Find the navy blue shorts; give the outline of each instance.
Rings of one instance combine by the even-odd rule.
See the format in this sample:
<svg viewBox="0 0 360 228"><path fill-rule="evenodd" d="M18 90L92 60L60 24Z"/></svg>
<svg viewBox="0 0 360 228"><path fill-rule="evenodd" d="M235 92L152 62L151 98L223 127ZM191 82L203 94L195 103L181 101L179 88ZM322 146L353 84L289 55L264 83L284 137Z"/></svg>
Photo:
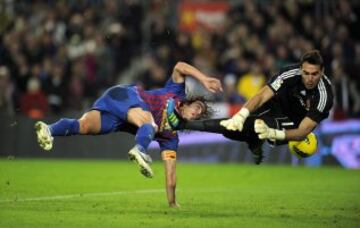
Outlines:
<svg viewBox="0 0 360 228"><path fill-rule="evenodd" d="M109 88L98 100L97 99L91 108L91 110L98 110L107 112L112 114L116 116L122 120L126 121L129 108L139 107L146 111L149 111L149 107L143 100L140 96L137 90L136 86L128 86L120 85Z"/></svg>
<svg viewBox="0 0 360 228"><path fill-rule="evenodd" d="M132 134L136 134L137 128L138 130L137 126L134 125L120 119L114 115L108 112L104 111L100 111L101 115L101 129L99 133L100 134L106 134L119 131L127 132Z"/></svg>
<svg viewBox="0 0 360 228"><path fill-rule="evenodd" d="M90 109L91 110L99 110L101 113L101 130L100 134L106 134L112 132L118 131L124 129L128 124L127 119L127 115L128 111L132 108L139 107L146 111L149 111L149 107L143 100L140 96L137 90L136 86L124 85L119 85L109 88L99 99L98 98Z"/></svg>

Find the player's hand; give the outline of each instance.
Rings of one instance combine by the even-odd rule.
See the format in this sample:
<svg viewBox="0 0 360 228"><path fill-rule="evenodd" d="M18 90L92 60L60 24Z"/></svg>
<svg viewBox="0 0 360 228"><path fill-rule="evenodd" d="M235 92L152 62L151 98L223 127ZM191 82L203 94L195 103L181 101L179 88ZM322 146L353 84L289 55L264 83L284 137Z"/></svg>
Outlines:
<svg viewBox="0 0 360 228"><path fill-rule="evenodd" d="M254 125L254 129L257 134L258 134L259 139L279 140L284 140L285 138L285 131L283 130L279 130L268 127L266 123L262 120L260 119L256 119Z"/></svg>
<svg viewBox="0 0 360 228"><path fill-rule="evenodd" d="M244 123L249 114L249 110L245 108L243 108L231 118L226 120L222 120L220 123L220 125L224 127L228 130L235 131L242 131Z"/></svg>
<svg viewBox="0 0 360 228"><path fill-rule="evenodd" d="M207 77L203 79L202 83L205 88L209 91L213 93L220 92L224 91L223 90L220 80L211 77Z"/></svg>
<svg viewBox="0 0 360 228"><path fill-rule="evenodd" d="M169 207L172 208L180 208L180 204L179 204L175 202L171 202L173 203L169 203Z"/></svg>

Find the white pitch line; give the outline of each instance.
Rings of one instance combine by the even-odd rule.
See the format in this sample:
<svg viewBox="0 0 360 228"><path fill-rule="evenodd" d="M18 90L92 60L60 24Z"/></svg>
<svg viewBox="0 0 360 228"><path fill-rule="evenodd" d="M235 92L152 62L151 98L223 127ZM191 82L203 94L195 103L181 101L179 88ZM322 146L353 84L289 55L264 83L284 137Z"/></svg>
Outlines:
<svg viewBox="0 0 360 228"><path fill-rule="evenodd" d="M87 197L92 197L111 196L115 195L134 194L141 194L156 193L160 193L164 192L164 189L149 189L147 190L127 191L112 192L92 193L83 193L64 195L47 196L41 197L24 198L6 199L0 199L0 203L15 202L40 201L53 200L58 200L74 198Z"/></svg>
<svg viewBox="0 0 360 228"><path fill-rule="evenodd" d="M140 194L159 193L163 193L166 191L163 189L146 189L148 190L126 191L113 192L91 193L82 193L63 195L46 196L40 197L22 198L4 199L0 199L0 203L17 202L42 201L53 200L59 200L75 198L90 197L99 197L119 195L134 194ZM311 191L307 192L294 192L296 191L288 192L283 192L277 191L272 194L278 194L309 195L315 195L313 196L328 194L352 195L358 195L357 192L315 192ZM213 192L214 193L225 193L233 190L225 189L192 189L191 192L196 193L200 193L204 192L209 193ZM251 191L251 194L263 193L264 191L255 192L257 191ZM249 193L249 191L244 191L245 194ZM270 194L272 192L267 192Z"/></svg>

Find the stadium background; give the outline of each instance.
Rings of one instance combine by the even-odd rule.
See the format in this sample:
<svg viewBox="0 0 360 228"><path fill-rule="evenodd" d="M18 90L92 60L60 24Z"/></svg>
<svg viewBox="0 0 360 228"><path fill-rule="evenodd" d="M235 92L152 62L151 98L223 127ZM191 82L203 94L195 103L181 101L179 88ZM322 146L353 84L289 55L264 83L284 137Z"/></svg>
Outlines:
<svg viewBox="0 0 360 228"><path fill-rule="evenodd" d="M360 227L360 180L359 169L360 141L360 42L360 2L356 0L231 0L227 1L191 0L63 0L59 1L41 0L0 0L0 227L258 227L333 227ZM108 87L118 83L135 83L148 89L161 87L169 76L173 65L180 60L193 64L210 75L222 80L226 92L213 97L217 117L230 116L265 83L266 79L284 65L297 61L303 52L314 48L321 50L325 60L326 74L332 79L336 100L331 116L318 127L316 133L320 141L319 151L316 156L301 161L291 156L286 147L273 149L266 147L266 163L259 166L253 164L251 154L242 143L228 141L218 135L191 132L182 135L177 165L177 200L182 208L174 210L168 208L164 186L164 172L156 145L152 144L150 154L157 160L151 165L156 176L151 180L144 178L125 157L134 142L133 136L122 133L103 136L79 136L55 139L55 149L49 153L42 151L37 144L33 126L38 118L50 123L62 117L77 118ZM191 80L186 83L190 90L203 94L204 90Z"/></svg>
<svg viewBox="0 0 360 228"><path fill-rule="evenodd" d="M272 74L285 65L296 62L304 51L315 48L320 50L324 57L326 74L332 79L336 100L331 116L317 130L320 146L318 155L304 161L291 157L286 147L276 149L266 148L267 163L285 163L313 165L332 164L359 169L360 137L360 79L360 32L359 13L360 5L358 1L313 1L309 0L271 1L159 1L143 1L135 0L113 1L86 0L80 1L9 1L0 2L1 17L0 32L0 112L1 130L0 155L4 157L66 157L89 158L126 158L125 151L133 145L133 137L123 133L96 137L90 136L82 137L56 138L54 151L50 154L44 154L36 143L33 127L34 120L41 119L50 122L62 117L79 117L106 88L118 83L138 84L146 89L153 89L163 86L177 60L189 62L210 75L221 79L226 92L211 97L218 118L230 116L263 85ZM251 162L251 155L242 143L226 141L219 135L189 133L182 135L179 160L210 162L228 161L235 162ZM204 93L194 81L187 81L189 91L193 90L200 94ZM158 158L158 152L152 152L153 157Z"/></svg>

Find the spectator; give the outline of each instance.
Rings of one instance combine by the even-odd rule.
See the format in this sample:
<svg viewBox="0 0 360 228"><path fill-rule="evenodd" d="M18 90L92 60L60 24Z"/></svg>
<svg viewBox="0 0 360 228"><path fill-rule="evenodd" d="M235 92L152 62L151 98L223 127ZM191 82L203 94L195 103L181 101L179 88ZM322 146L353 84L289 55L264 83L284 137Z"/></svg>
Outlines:
<svg viewBox="0 0 360 228"><path fill-rule="evenodd" d="M139 80L142 87L146 90L150 90L162 88L168 77L165 71L164 67L162 67L153 57L149 63L149 65L148 70L144 73L141 79Z"/></svg>
<svg viewBox="0 0 360 228"><path fill-rule="evenodd" d="M33 77L28 81L27 88L27 92L21 96L20 103L20 109L22 113L29 117L33 119L42 119L48 111L49 109L47 99L44 92L41 89L40 79Z"/></svg>
<svg viewBox="0 0 360 228"><path fill-rule="evenodd" d="M261 72L261 68L258 64L254 64L251 68L250 72L246 74L241 76L238 82L237 86L237 90L240 95L244 97L246 101L250 99L252 97L265 85L266 79L265 75Z"/></svg>
<svg viewBox="0 0 360 228"><path fill-rule="evenodd" d="M244 104L246 101L246 99L239 94L236 88L237 80L236 76L232 74L227 74L224 78L223 82L224 90L224 99L231 104Z"/></svg>
<svg viewBox="0 0 360 228"><path fill-rule="evenodd" d="M60 64L55 63L52 67L49 77L47 77L44 83L43 82L45 92L46 92L50 108L53 113L59 113L65 109L66 105L66 98L68 94L67 85L67 84L64 79L64 67ZM70 99L72 99L71 96Z"/></svg>
<svg viewBox="0 0 360 228"><path fill-rule="evenodd" d="M335 75L337 71L343 71L348 77L349 109L345 110L345 116L359 116L360 102L357 94L360 89L358 77L359 56L357 52L359 40L359 17L357 13L359 5L356 1L336 0L324 5L330 6L320 13L314 1L293 0L283 4L279 1L229 1L230 5L224 24L214 31L207 29L203 26L191 33L178 30L176 16L173 12L181 1L151 1L147 3L137 0L130 1L83 1L79 4L72 1L23 1L20 5L8 0L4 4L10 4L14 12L7 17L6 27L2 30L0 46L0 65L6 66L9 72L10 80L14 83L15 105L20 102L17 98L27 91L28 80L33 76L39 77L53 111L60 112L69 109L86 109L87 102L95 97L105 88L112 85L130 69L136 69L144 55L153 55L160 63L145 77L132 77L128 82L136 84L140 78L158 87L163 83L162 77L169 74L169 67L177 61L188 61L212 74L226 75L228 74L243 75L251 71L251 66L258 63L260 72L267 76L300 57L301 53L314 48L319 49L325 58L325 69L330 69L329 75ZM68 91L74 96L68 103L64 99L61 105L54 105L53 93L49 91L56 81L61 81L61 91ZM62 79L55 75L51 67L54 66L62 68Z"/></svg>
<svg viewBox="0 0 360 228"><path fill-rule="evenodd" d="M14 90L14 86L10 78L9 71L7 67L5 66L1 66L0 69L0 113L3 113L9 115L13 115L14 113L14 106L13 102Z"/></svg>

